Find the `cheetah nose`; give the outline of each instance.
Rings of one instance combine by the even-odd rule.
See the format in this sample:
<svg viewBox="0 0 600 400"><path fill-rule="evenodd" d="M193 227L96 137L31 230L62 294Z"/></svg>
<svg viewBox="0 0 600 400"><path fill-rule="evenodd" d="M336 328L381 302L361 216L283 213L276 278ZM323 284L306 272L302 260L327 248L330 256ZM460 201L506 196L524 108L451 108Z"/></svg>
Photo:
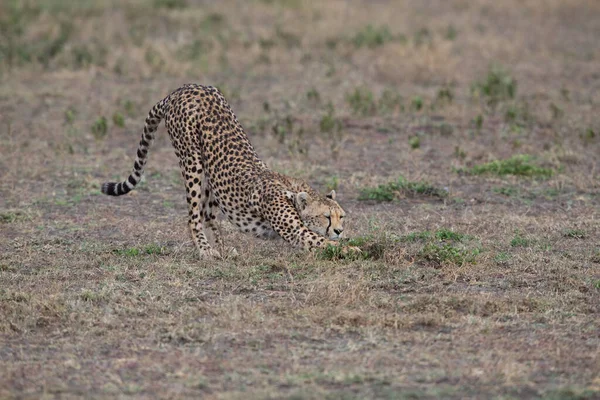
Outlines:
<svg viewBox="0 0 600 400"><path fill-rule="evenodd" d="M343 229L341 228L336 228L338 229L333 229L334 233L338 235L338 236L341 235L342 231L343 233Z"/></svg>

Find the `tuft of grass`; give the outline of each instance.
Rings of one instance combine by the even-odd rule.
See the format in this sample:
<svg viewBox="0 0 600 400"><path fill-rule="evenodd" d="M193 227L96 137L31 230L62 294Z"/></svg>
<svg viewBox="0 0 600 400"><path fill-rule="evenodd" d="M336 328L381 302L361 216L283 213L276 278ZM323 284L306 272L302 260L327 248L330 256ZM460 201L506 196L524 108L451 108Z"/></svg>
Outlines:
<svg viewBox="0 0 600 400"><path fill-rule="evenodd" d="M420 147L420 140L419 136L416 136L416 135L409 138L409 144L412 149L416 149Z"/></svg>
<svg viewBox="0 0 600 400"><path fill-rule="evenodd" d="M441 228L435 232L435 236L438 240L445 241L461 241L467 238L468 238L468 236L464 234L453 231L446 228Z"/></svg>
<svg viewBox="0 0 600 400"><path fill-rule="evenodd" d="M531 243L531 241L523 236L518 232L516 232L514 237L511 239L510 243L511 247L528 247Z"/></svg>
<svg viewBox="0 0 600 400"><path fill-rule="evenodd" d="M65 111L65 123L71 125L75 121L77 113L75 109L71 107Z"/></svg>
<svg viewBox="0 0 600 400"><path fill-rule="evenodd" d="M531 115L529 111L529 107L527 103L523 102L518 103L514 102L507 107L504 113L504 118L506 122L510 124L514 127L519 128L525 127L532 119Z"/></svg>
<svg viewBox="0 0 600 400"><path fill-rule="evenodd" d="M446 264L453 264L458 265L471 264L475 263L476 256L480 254L481 250L477 248L472 250L459 248L451 244L447 243L442 244L428 243L421 250L418 254L418 257L429 262L431 262L439 266Z"/></svg>
<svg viewBox="0 0 600 400"><path fill-rule="evenodd" d="M413 232L407 235L399 237L399 240L403 242L414 242L428 240L433 236L431 232L429 231L423 231L421 232Z"/></svg>
<svg viewBox="0 0 600 400"><path fill-rule="evenodd" d="M425 241L435 239L439 241L452 242L459 242L467 240L472 238L471 236L467 235L457 232L451 230L447 228L440 228L434 232L426 231L417 232L413 232L407 235L398 237L398 240L404 242L410 242Z"/></svg>
<svg viewBox="0 0 600 400"><path fill-rule="evenodd" d="M563 234L564 237L579 239L584 239L586 236L586 232L580 229L568 229L570 230L566 230Z"/></svg>
<svg viewBox="0 0 600 400"><path fill-rule="evenodd" d="M355 88L354 91L346 95L346 101L352 110L353 114L363 116L372 116L378 114L387 114L399 111L403 111L404 109L402 96L398 93L389 89L384 90L378 100L376 100L374 94L369 90L365 88Z"/></svg>
<svg viewBox="0 0 600 400"><path fill-rule="evenodd" d="M102 139L107 135L108 127L107 119L103 116L101 116L93 123L91 127L91 131L93 135L97 140L101 140Z"/></svg>
<svg viewBox="0 0 600 400"><path fill-rule="evenodd" d="M580 136L583 140L585 143L589 143L593 141L596 136L596 135L595 131L591 128L587 128Z"/></svg>
<svg viewBox="0 0 600 400"><path fill-rule="evenodd" d="M493 105L503 101L515 98L517 89L517 81L505 70L498 66L492 66L483 80L477 81L472 85L472 93L477 96L487 99L488 104Z"/></svg>
<svg viewBox="0 0 600 400"><path fill-rule="evenodd" d="M339 182L339 178L337 175L333 175L326 183L326 187L328 191L335 190L339 189L338 188Z"/></svg>
<svg viewBox="0 0 600 400"><path fill-rule="evenodd" d="M423 108L424 104L422 97L418 96L414 96L412 100L411 101L411 108L416 111L420 111Z"/></svg>
<svg viewBox="0 0 600 400"><path fill-rule="evenodd" d="M113 121L114 124L119 127L124 127L125 125L125 119L122 113L118 112L115 112L112 117Z"/></svg>
<svg viewBox="0 0 600 400"><path fill-rule="evenodd" d="M154 0L153 3L155 8L177 9L183 9L187 7L187 1L185 0Z"/></svg>
<svg viewBox="0 0 600 400"><path fill-rule="evenodd" d="M308 100L315 103L319 103L321 99L321 97L319 91L315 88L311 88L311 89L307 91L306 95L307 99Z"/></svg>
<svg viewBox="0 0 600 400"><path fill-rule="evenodd" d="M368 25L360 31L356 33L354 37L352 38L352 42L356 48L367 47L372 49L383 45L388 42L392 41L394 38L389 29L386 25L381 26L377 27L372 25Z"/></svg>
<svg viewBox="0 0 600 400"><path fill-rule="evenodd" d="M326 107L327 111L326 114L322 116L319 126L322 133L326 133L337 132L341 131L342 127L342 123L339 119L335 117L335 110L332 104L330 103Z"/></svg>
<svg viewBox="0 0 600 400"><path fill-rule="evenodd" d="M355 90L351 93L346 96L346 101L351 108L353 113L357 115L366 116L370 116L376 114L377 110L377 105L373 94L370 90L363 88L355 88Z"/></svg>
<svg viewBox="0 0 600 400"><path fill-rule="evenodd" d="M13 223L24 218L26 216L25 215L22 211L18 210L7 210L3 211L0 211L0 224L4 224Z"/></svg>
<svg viewBox="0 0 600 400"><path fill-rule="evenodd" d="M482 129L484 120L483 116L480 114L478 114L472 121L474 125L476 130L479 131Z"/></svg>
<svg viewBox="0 0 600 400"><path fill-rule="evenodd" d="M442 188L436 187L424 181L413 182L407 180L401 176L395 181L379 185L374 188L366 188L362 189L358 200L392 201L403 196L416 196L420 195L429 197L444 198L448 196L448 191Z"/></svg>
<svg viewBox="0 0 600 400"><path fill-rule="evenodd" d="M354 244L350 243L356 243L356 241L351 240L347 241L343 241L344 245L340 244L339 246L329 245L321 249L318 249L316 253L318 258L322 260L353 260L366 259L370 258L369 253L365 252L366 251L361 252L349 251L344 249L345 243L346 245L359 247Z"/></svg>
<svg viewBox="0 0 600 400"><path fill-rule="evenodd" d="M471 174L476 175L488 174L500 176L511 175L526 177L533 177L550 178L555 172L553 169L541 167L534 164L534 158L529 155L516 155L507 159L501 160L495 160L491 162L475 166L466 171Z"/></svg>
<svg viewBox="0 0 600 400"><path fill-rule="evenodd" d="M448 26L444 35L445 39L450 40L450 41L455 40L458 34L458 32L454 25L452 25L452 24Z"/></svg>
<svg viewBox="0 0 600 400"><path fill-rule="evenodd" d="M166 249L156 244L149 244L142 248L134 247L122 249L117 249L113 251L115 254L130 257L135 257L146 254L147 255L162 255L166 254Z"/></svg>
<svg viewBox="0 0 600 400"><path fill-rule="evenodd" d="M454 96L452 89L448 87L443 87L438 91L437 96L436 98L438 102L443 103L447 103L449 104L453 102Z"/></svg>
<svg viewBox="0 0 600 400"><path fill-rule="evenodd" d="M500 252L494 257L494 261L498 264L501 265L505 265L509 261L511 256L506 252Z"/></svg>
<svg viewBox="0 0 600 400"><path fill-rule="evenodd" d="M378 112L381 114L392 113L396 111L404 111L403 101L402 96L398 93L394 91L389 89L385 89L382 93L379 99L377 104Z"/></svg>

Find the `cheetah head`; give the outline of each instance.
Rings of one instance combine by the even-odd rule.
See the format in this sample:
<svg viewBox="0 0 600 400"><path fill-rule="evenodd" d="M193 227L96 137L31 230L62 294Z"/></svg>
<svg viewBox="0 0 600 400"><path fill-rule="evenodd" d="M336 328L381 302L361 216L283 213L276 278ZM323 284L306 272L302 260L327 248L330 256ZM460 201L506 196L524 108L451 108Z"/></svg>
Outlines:
<svg viewBox="0 0 600 400"><path fill-rule="evenodd" d="M322 196L314 193L300 192L295 194L293 200L297 211L298 211L305 226L310 230L332 240L337 240L341 238L343 230L343 220L345 216L345 212L335 200L336 192L333 190L325 196Z"/></svg>

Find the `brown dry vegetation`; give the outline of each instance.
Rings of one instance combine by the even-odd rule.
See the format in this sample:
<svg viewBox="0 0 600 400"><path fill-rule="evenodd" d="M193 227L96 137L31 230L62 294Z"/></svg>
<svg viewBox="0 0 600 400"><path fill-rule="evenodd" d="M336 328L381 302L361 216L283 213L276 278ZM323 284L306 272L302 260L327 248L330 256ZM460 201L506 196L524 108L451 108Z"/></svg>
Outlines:
<svg viewBox="0 0 600 400"><path fill-rule="evenodd" d="M590 0L466 1L258 1L142 0L22 1L3 0L0 8L0 398L112 397L256 399L261 398L504 398L592 399L600 397L600 73L600 4ZM198 261L186 231L186 206L177 163L163 127L151 152L144 182L130 195L118 199L100 196L99 185L108 178L123 178L130 170L141 126L149 107L186 81L217 85L225 92L263 159L275 170L306 179L322 191L336 188L349 217L347 231L369 256L356 261L300 252L278 241L259 241L234 231L223 221L227 243L236 245L241 257L215 262ZM494 160L505 160L519 153L533 157L522 164L515 158L486 172L476 169Z"/></svg>

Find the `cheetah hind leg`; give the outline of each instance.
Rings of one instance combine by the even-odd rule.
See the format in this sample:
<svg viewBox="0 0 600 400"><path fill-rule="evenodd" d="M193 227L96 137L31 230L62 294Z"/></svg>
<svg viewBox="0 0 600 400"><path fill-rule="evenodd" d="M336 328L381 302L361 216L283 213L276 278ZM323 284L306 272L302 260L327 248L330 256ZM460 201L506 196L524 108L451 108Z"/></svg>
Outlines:
<svg viewBox="0 0 600 400"><path fill-rule="evenodd" d="M205 191L205 196L204 198L205 204L203 205L204 215L204 224L211 232L215 245L224 257L234 257L238 255L237 250L233 247L229 246L225 246L221 233L220 225L217 221L214 212L215 208L218 208L218 204L211 191ZM209 186L203 182L203 183L203 189ZM206 195L209 192L207 197Z"/></svg>
<svg viewBox="0 0 600 400"><path fill-rule="evenodd" d="M211 247L205 234L203 227L203 222L207 197L203 185L204 181L200 163L192 162L188 163L183 161L179 163L182 169L182 174L186 182L187 199L189 214L189 220L188 222L192 239L198 251L200 258L206 259L221 258L219 251ZM197 165L192 169L191 165Z"/></svg>

